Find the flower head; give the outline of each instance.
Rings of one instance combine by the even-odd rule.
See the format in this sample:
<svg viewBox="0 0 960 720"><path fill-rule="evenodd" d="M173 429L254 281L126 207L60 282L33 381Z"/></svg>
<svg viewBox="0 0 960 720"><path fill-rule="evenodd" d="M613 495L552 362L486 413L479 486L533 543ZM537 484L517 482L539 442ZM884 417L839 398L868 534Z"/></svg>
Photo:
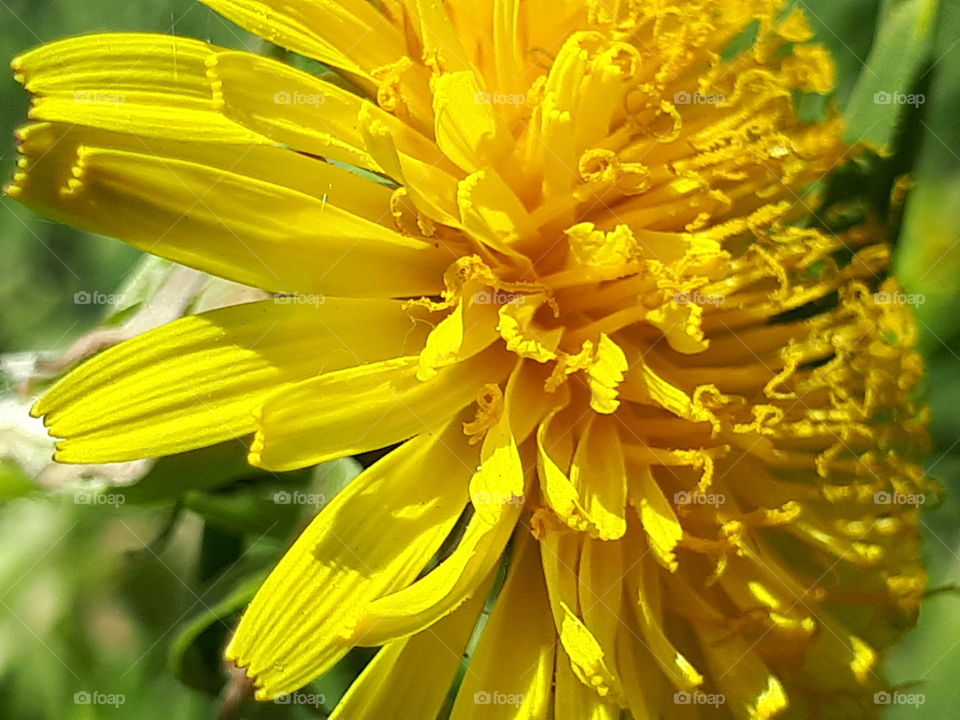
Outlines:
<svg viewBox="0 0 960 720"><path fill-rule="evenodd" d="M811 221L810 187L846 157L838 118L807 125L797 117L796 97L831 90L834 70L802 17L778 0L514 1L207 0L207 4L269 40L341 71L320 78L267 58L164 35L100 35L54 43L15 60L14 69L35 97L29 125L20 132L21 167L7 193L48 214L207 271L281 294L277 298L186 318L106 351L65 378L38 403L64 462L111 461L179 452L254 432L250 462L285 471L402 442L325 508L269 577L241 621L226 656L253 677L261 700L288 694L328 669L356 645L384 646L344 700L336 717L394 716L398 696L412 708L403 717L437 715L487 600L495 600L457 693L452 718L497 711L502 717L689 717L680 705L711 705L736 718L871 716L864 699L883 686L878 655L915 613L925 579L919 564L916 506L927 486L914 461L924 442L924 414L911 397L921 371L908 310L874 297L897 289L885 276L891 248L872 221L833 233Z"/></svg>

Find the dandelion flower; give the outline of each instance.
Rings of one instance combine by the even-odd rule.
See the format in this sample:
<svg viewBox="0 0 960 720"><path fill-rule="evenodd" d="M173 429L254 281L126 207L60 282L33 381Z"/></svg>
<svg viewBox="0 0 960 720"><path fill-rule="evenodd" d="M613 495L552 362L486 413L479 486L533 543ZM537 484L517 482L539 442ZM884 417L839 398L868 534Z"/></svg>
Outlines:
<svg viewBox="0 0 960 720"><path fill-rule="evenodd" d="M303 687L357 646L383 646L338 707L334 717L434 718L444 705L466 649L470 655L450 716L507 718L874 717L882 654L915 616L925 580L919 561L916 503L928 487L916 463L924 445L924 410L912 398L921 370L909 314L887 272L891 248L880 225L870 219L834 233L810 218L813 185L848 157L836 116L809 125L798 118L796 99L832 89L833 67L802 16L779 0L475 0L206 0L207 4L266 40L338 70L317 76L265 57L163 35L93 35L50 44L16 59L13 70L34 97L29 124L19 132L20 167L6 193L50 216L203 270L275 293L275 298L185 318L105 351L61 380L34 408L56 438L61 462L108 462L176 453L253 433L250 463L279 472L398 444L323 510L277 566L247 609L225 655L252 678L262 701Z"/></svg>

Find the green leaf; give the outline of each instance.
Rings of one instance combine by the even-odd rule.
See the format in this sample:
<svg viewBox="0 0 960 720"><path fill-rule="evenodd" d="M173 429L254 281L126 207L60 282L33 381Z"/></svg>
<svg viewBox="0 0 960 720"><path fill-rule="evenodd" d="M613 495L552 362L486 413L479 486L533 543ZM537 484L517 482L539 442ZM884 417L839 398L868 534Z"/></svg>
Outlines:
<svg viewBox="0 0 960 720"><path fill-rule="evenodd" d="M274 480L272 476L250 466L247 462L247 448L241 440L235 440L189 452L161 458L150 472L134 485L116 491L124 495L126 503L141 504L172 501L192 490L209 490L224 487L244 477L262 476Z"/></svg>
<svg viewBox="0 0 960 720"><path fill-rule="evenodd" d="M312 483L314 489L325 498L325 506L355 478L364 468L358 461L351 457L346 457L327 462L316 466Z"/></svg>
<svg viewBox="0 0 960 720"><path fill-rule="evenodd" d="M202 517L208 522L228 532L252 535L258 537L265 535L281 539L288 539L298 524L305 505L285 501L281 498L305 495L300 492L261 486L241 486L209 493L194 491L187 492L183 498L184 506Z"/></svg>
<svg viewBox="0 0 960 720"><path fill-rule="evenodd" d="M125 281L113 294L118 301L110 306L104 324L110 326L120 325L145 303L154 297L169 277L175 266L171 261L157 256L145 255L134 265Z"/></svg>
<svg viewBox="0 0 960 720"><path fill-rule="evenodd" d="M960 194L960 57L960 7L954 2L942 6L934 63L929 71L933 76L928 114L920 127L926 131L915 176L915 186L908 198L902 239L895 265L896 273L908 294L920 294L925 302L915 307L925 346L934 350L942 349L952 335L960 331L960 315L956 310L960 292Z"/></svg>
<svg viewBox="0 0 960 720"><path fill-rule="evenodd" d="M174 675L188 686L212 693L218 693L223 682L222 665L219 649L233 625L234 618L249 602L266 577L267 571L242 577L231 584L226 578L222 583L229 591L217 602L207 602L205 611L194 618L179 632L170 648L170 662Z"/></svg>
<svg viewBox="0 0 960 720"><path fill-rule="evenodd" d="M299 524L304 523L314 516L360 472L360 464L351 458L342 458L310 469L289 473L269 474L245 465L241 471L231 474L236 483L218 482L213 492L193 487L181 495L184 506L220 528L229 532L276 537L282 539L288 538ZM223 475L217 468L205 468L201 465L188 465L187 472L212 472Z"/></svg>
<svg viewBox="0 0 960 720"><path fill-rule="evenodd" d="M860 75L864 70L871 47L876 24L880 0L846 0L842 3L835 0L803 0L799 4L803 9L816 35L816 41L826 46L830 51L837 69L835 97L841 107L845 107Z"/></svg>
<svg viewBox="0 0 960 720"><path fill-rule="evenodd" d="M912 93L921 66L928 58L932 49L939 0L885 0L874 44L866 65L858 80L846 110L848 124L847 141L853 143L864 142L883 154L889 152L904 112L918 112L926 98Z"/></svg>

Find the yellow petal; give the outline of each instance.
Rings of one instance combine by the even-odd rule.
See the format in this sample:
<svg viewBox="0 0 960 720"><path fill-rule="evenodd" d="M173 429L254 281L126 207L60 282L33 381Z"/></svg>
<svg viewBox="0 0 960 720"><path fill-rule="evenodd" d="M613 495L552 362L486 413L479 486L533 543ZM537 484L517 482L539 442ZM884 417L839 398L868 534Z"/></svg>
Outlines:
<svg viewBox="0 0 960 720"><path fill-rule="evenodd" d="M487 304L478 304L469 292L464 292L456 307L430 332L425 346L419 357L418 379L426 380L435 376L438 369L469 358L480 352L490 345L497 337L495 330L496 311L494 306Z"/></svg>
<svg viewBox="0 0 960 720"><path fill-rule="evenodd" d="M523 69L523 39L521 27L521 12L523 3L519 0L494 0L492 16L493 54L495 61L496 88L502 92L513 92L522 86L520 82Z"/></svg>
<svg viewBox="0 0 960 720"><path fill-rule="evenodd" d="M486 576L500 559L523 507L525 489L523 469L514 437L509 428L509 414L505 411L496 427L488 434L481 452L481 462L470 481L469 490L474 510L463 537L451 555L418 582L390 596L378 600L360 611L356 632L357 643L378 644L386 640L422 630L454 609L474 592L478 581Z"/></svg>
<svg viewBox="0 0 960 720"><path fill-rule="evenodd" d="M448 252L421 241L403 237L387 227L319 198L253 175L240 175L239 170L257 171L254 163L224 169L215 165L221 156L211 151L211 164L204 163L204 146L156 141L136 147L137 138L105 132L36 124L21 131L24 170L16 175L7 192L34 209L92 232L115 236L154 254L243 283L275 291L354 296L405 296L437 293L442 287L442 273L452 259ZM355 182L339 171L337 186L348 192ZM283 171L299 173L296 159ZM354 265L364 267L363 273L343 272ZM276 152L278 163L294 153ZM318 178L328 174L317 161Z"/></svg>
<svg viewBox="0 0 960 720"><path fill-rule="evenodd" d="M563 647L558 647L556 662L555 720L618 720L621 716L621 710L616 704L601 697L575 674L571 661Z"/></svg>
<svg viewBox="0 0 960 720"><path fill-rule="evenodd" d="M589 56L587 48L593 36L585 32L566 33L566 40L551 66L544 89L545 96L540 112L538 131L541 137L540 143L545 150L541 152L543 171L543 197L548 198L566 194L575 182L578 163L578 149L576 145L576 130L573 112L576 108L582 79L586 72ZM572 213L563 220L573 221Z"/></svg>
<svg viewBox="0 0 960 720"><path fill-rule="evenodd" d="M127 341L96 356L63 378L35 405L34 415L43 415L52 435L64 438L58 445L58 462L112 462L170 454L206 446L254 431L254 410L275 392L322 371L377 360L408 350L424 333L416 330L409 338L410 322L399 301L329 299L318 305L287 305L280 299L247 304L187 317Z"/></svg>
<svg viewBox="0 0 960 720"><path fill-rule="evenodd" d="M585 685L602 697L615 701L622 696L622 688L612 668L613 658L607 657L596 637L584 623L565 603L561 603L563 614L559 631L561 644L568 656L574 673Z"/></svg>
<svg viewBox="0 0 960 720"><path fill-rule="evenodd" d="M635 718L661 718L660 709L661 698L663 695L664 677L657 667L650 651L644 643L637 641L641 634L633 617L622 617L616 644L616 662L622 681L626 706Z"/></svg>
<svg viewBox="0 0 960 720"><path fill-rule="evenodd" d="M364 0L203 0L204 3L251 32L275 44L309 57L370 79L372 70L392 62L404 54L402 40L387 18L372 5Z"/></svg>
<svg viewBox="0 0 960 720"><path fill-rule="evenodd" d="M540 363L546 363L557 358L557 348L563 335L563 328L545 331L537 327L534 320L534 315L541 304L535 296L520 296L511 302L502 305L498 311L499 319L497 330L506 343L507 349L522 358L527 358Z"/></svg>
<svg viewBox="0 0 960 720"><path fill-rule="evenodd" d="M530 432L534 424L526 417L529 406L521 393L525 388L523 365L519 364L508 382L504 412L484 438L479 465L471 477L469 491L474 511L460 542L450 555L422 579L394 595L382 598L359 611L355 637L359 644L378 644L386 640L422 630L450 612L474 593L477 583L490 572L499 560L524 507L527 484L518 444L526 435L516 436L514 426L522 433Z"/></svg>
<svg viewBox="0 0 960 720"><path fill-rule="evenodd" d="M595 639L571 610L578 605L577 579L574 569L578 564L584 538L578 533L560 533L548 531L540 541L540 555L554 626L559 629L561 642L557 644L557 655L555 673L555 718L569 720L591 718L598 720L615 720L620 717L620 710L609 695L615 684L603 657L603 650L598 651Z"/></svg>
<svg viewBox="0 0 960 720"><path fill-rule="evenodd" d="M418 20L416 27L423 45L425 59L435 70L450 71L464 71L469 68L470 62L460 41L460 37L448 12L447 4L433 0L407 0L411 3L412 16Z"/></svg>
<svg viewBox="0 0 960 720"><path fill-rule="evenodd" d="M677 568L675 549L683 534L683 530L672 506L655 479L648 465L638 463L631 469L629 486L631 503L636 507L645 533L655 557L659 563L672 572Z"/></svg>
<svg viewBox="0 0 960 720"><path fill-rule="evenodd" d="M498 597L463 680L451 716L451 720L548 720L551 707L556 635L549 609L537 544L528 533L520 533L505 587Z"/></svg>
<svg viewBox="0 0 960 720"><path fill-rule="evenodd" d="M642 254L642 246L629 226L618 225L614 231L608 232L597 230L595 223L585 222L570 227L566 232L572 255L577 264L587 267L617 267L637 260Z"/></svg>
<svg viewBox="0 0 960 720"><path fill-rule="evenodd" d="M481 465L470 480L470 495L476 514L487 523L494 525L504 517L504 505L524 505L525 475L516 439L510 426L510 414L507 410L486 434L481 449Z"/></svg>
<svg viewBox="0 0 960 720"><path fill-rule="evenodd" d="M709 345L709 340L705 339L701 324L703 309L699 305L689 302L680 303L676 301L672 301L648 313L646 317L650 324L662 330L667 341L671 348L683 354L695 354L705 351Z"/></svg>
<svg viewBox="0 0 960 720"><path fill-rule="evenodd" d="M566 468L570 467L573 450L572 439L563 424L555 420L557 416L564 408L560 407L552 411L539 426L537 433L538 463L538 472L540 487L545 503L566 525L575 530L586 531L593 526L582 503L576 487L566 473ZM563 386L564 397L570 392Z"/></svg>
<svg viewBox="0 0 960 720"><path fill-rule="evenodd" d="M336 458L385 447L420 433L435 430L472 401L486 383L494 382L507 375L509 357L492 349L471 359L443 369L432 379L421 383L417 378L418 357L406 357L329 373L301 383L272 397L262 408L258 416L258 429L250 454L251 464L275 470L291 470Z"/></svg>
<svg viewBox="0 0 960 720"><path fill-rule="evenodd" d="M245 669L255 679L259 699L271 699L297 689L335 663L353 646L348 637L348 622L358 605L411 583L446 539L466 504L466 482L475 457L456 421L441 432L420 436L391 453L360 475L319 514L271 573L245 613L226 653L228 659Z"/></svg>
<svg viewBox="0 0 960 720"><path fill-rule="evenodd" d="M273 59L244 52L225 51L212 54L206 60L207 74L216 84L223 115L241 125L291 148L376 171L383 171L365 149L362 137L355 124L360 107L365 101L360 97L326 81Z"/></svg>
<svg viewBox="0 0 960 720"><path fill-rule="evenodd" d="M686 657L678 650L667 636L664 628L661 595L661 587L658 575L660 571L656 565L641 556L639 572L629 573L626 578L629 594L636 602L636 617L645 643L662 671L677 690L688 692L694 690L703 683L703 677Z"/></svg>
<svg viewBox="0 0 960 720"><path fill-rule="evenodd" d="M488 575L501 559L505 547L512 533L523 506L505 503L503 513L496 524L492 525L478 514L472 515L463 537L451 555L421 579L406 588L368 603L361 603L353 627L352 639L355 644L376 645L404 636L427 630L431 625L452 612L475 593L482 579Z"/></svg>
<svg viewBox="0 0 960 720"><path fill-rule="evenodd" d="M11 64L18 78L34 96L30 114L31 119L81 124L104 129L131 132L150 137L161 137L186 141L250 144L270 144L269 139L222 116L222 103L207 72L206 61L221 49L199 41L166 35L112 33L89 35L50 43L16 58Z"/></svg>
<svg viewBox="0 0 960 720"><path fill-rule="evenodd" d="M558 406L567 406L567 389L552 394L543 392L543 387L551 372L550 368L533 362L521 360L517 364L507 384L507 410L510 414L510 427L518 445L523 444L533 433L544 418Z"/></svg>
<svg viewBox="0 0 960 720"><path fill-rule="evenodd" d="M491 248L505 254L529 267L531 262L526 256L511 247L518 239L527 238L535 233L535 227L529 213L501 176L490 167L473 173L460 182L458 189L458 204L463 228L473 236Z"/></svg>
<svg viewBox="0 0 960 720"><path fill-rule="evenodd" d="M724 697L724 707L728 708L734 718L746 720L770 720L781 715L789 704L785 689L779 679L772 674L761 657L746 639L735 636L731 638L728 632L703 625L694 625L696 631L718 686Z"/></svg>
<svg viewBox="0 0 960 720"><path fill-rule="evenodd" d="M426 631L391 643L382 648L354 682L331 716L330 720L378 719L391 716L401 706L405 720L435 720L442 708L461 662L462 656L489 594L489 587L492 583L488 580L485 586L461 607Z"/></svg>
<svg viewBox="0 0 960 720"><path fill-rule="evenodd" d="M458 177L447 170L442 164L430 162L414 156L403 154L394 129L368 105L364 103L358 116L359 127L364 139L366 149L381 168L397 182L403 185L419 212L437 222L459 228L459 213L457 205L457 189Z"/></svg>
<svg viewBox="0 0 960 720"><path fill-rule="evenodd" d="M603 417L591 416L572 460L570 480L579 491L582 506L594 529L593 534L603 540L615 540L622 537L626 530L625 510L627 497L627 481L623 454L616 426L613 422L605 422Z"/></svg>
<svg viewBox="0 0 960 720"><path fill-rule="evenodd" d="M128 133L109 132L83 127L69 127L61 123L38 123L20 129L17 134L25 154L26 176L20 180L29 185L30 174L42 172L54 173L58 169L54 164L37 166L30 161L30 154L43 150L62 152L57 146L61 144L77 150L101 148L138 155L153 155L205 166L238 176L253 178L307 195L320 202L323 208L336 207L374 223L381 223L389 210L392 191L385 186L370 181L344 169L282 148L262 145L244 146L229 144L181 142L167 138L145 137ZM62 176L50 180L64 186L65 193L75 187L82 177L69 177L72 167L59 167ZM199 195L195 203L210 202L207 195ZM77 162L75 157L63 162Z"/></svg>
<svg viewBox="0 0 960 720"><path fill-rule="evenodd" d="M583 545L586 540L578 534L563 534L549 531L541 541L541 557L551 610L561 641L560 646L578 680L598 698L616 702L622 697L622 688L616 675L612 657L607 656L596 637L577 614L580 595L576 568L578 567Z"/></svg>
<svg viewBox="0 0 960 720"><path fill-rule="evenodd" d="M710 422L714 417L707 409L695 403L687 393L660 375L641 358L627 371L625 381L622 386L622 391L625 398L633 401L650 403L651 401L678 416L696 422Z"/></svg>
<svg viewBox="0 0 960 720"><path fill-rule="evenodd" d="M605 334L601 333L595 357L587 370L587 376L588 386L591 391L591 406L597 413L611 414L619 407L618 392L618 387L623 380L628 367L627 359L622 349Z"/></svg>
<svg viewBox="0 0 960 720"><path fill-rule="evenodd" d="M380 171L388 170L374 161L367 149L357 121L361 111L386 126L402 154L417 157L421 162L451 170L455 168L431 141L377 106L371 101L276 60L244 52L219 52L207 59L208 75L215 79L225 115L240 124L290 147Z"/></svg>
<svg viewBox="0 0 960 720"><path fill-rule="evenodd" d="M434 79L434 106L437 144L452 161L466 172L471 173L498 163L512 152L513 145L512 138L490 104L477 101L481 90L474 72L464 71L440 75Z"/></svg>
<svg viewBox="0 0 960 720"><path fill-rule="evenodd" d="M425 346L418 359L417 379L423 381L436 377L437 369L457 362L463 343L465 335L464 321L463 316L466 303L461 300L449 315L439 322L429 335Z"/></svg>
<svg viewBox="0 0 960 720"><path fill-rule="evenodd" d="M595 540L585 540L582 546L578 576L578 592L580 608L583 621L602 649L611 670L616 674L619 681L619 671L614 660L618 629L622 623L623 586L624 566L623 549L621 544Z"/></svg>
<svg viewBox="0 0 960 720"><path fill-rule="evenodd" d="M417 155L424 162L454 168L432 142L365 99L338 86L273 59L167 35L115 33L72 38L45 45L16 59L12 67L34 97L30 117L36 120L75 123L103 129L130 132L145 137L248 145L281 143L292 148L378 171L383 171L366 150L356 121L362 106L390 128L402 152Z"/></svg>

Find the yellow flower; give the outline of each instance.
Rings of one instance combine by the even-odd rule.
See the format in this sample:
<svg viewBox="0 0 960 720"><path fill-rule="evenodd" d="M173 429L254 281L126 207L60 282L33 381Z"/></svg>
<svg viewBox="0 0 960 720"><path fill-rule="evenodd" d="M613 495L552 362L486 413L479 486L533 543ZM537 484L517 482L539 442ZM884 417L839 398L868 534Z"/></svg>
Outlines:
<svg viewBox="0 0 960 720"><path fill-rule="evenodd" d="M928 486L915 462L924 444L924 412L911 398L921 372L910 315L887 272L891 246L871 220L837 234L808 221L813 201L804 191L846 157L838 118L806 125L796 117L794 98L832 87L833 67L798 12L785 13L781 0L457 0L206 0L207 4L264 38L342 71L317 77L271 59L165 35L96 35L54 43L22 56L12 66L34 97L30 125L20 131L21 168L6 192L41 212L189 265L279 294L272 299L185 318L104 352L63 379L38 404L65 462L105 462L176 453L255 432L249 461L270 470L289 470L402 442L326 507L270 575L243 618L226 654L253 678L262 701L299 689L357 646L384 646L342 702L335 717L434 718L442 707L486 601L495 598L454 701L452 718L661 718L874 717L880 655L914 616L925 583L918 552L917 509Z"/></svg>

